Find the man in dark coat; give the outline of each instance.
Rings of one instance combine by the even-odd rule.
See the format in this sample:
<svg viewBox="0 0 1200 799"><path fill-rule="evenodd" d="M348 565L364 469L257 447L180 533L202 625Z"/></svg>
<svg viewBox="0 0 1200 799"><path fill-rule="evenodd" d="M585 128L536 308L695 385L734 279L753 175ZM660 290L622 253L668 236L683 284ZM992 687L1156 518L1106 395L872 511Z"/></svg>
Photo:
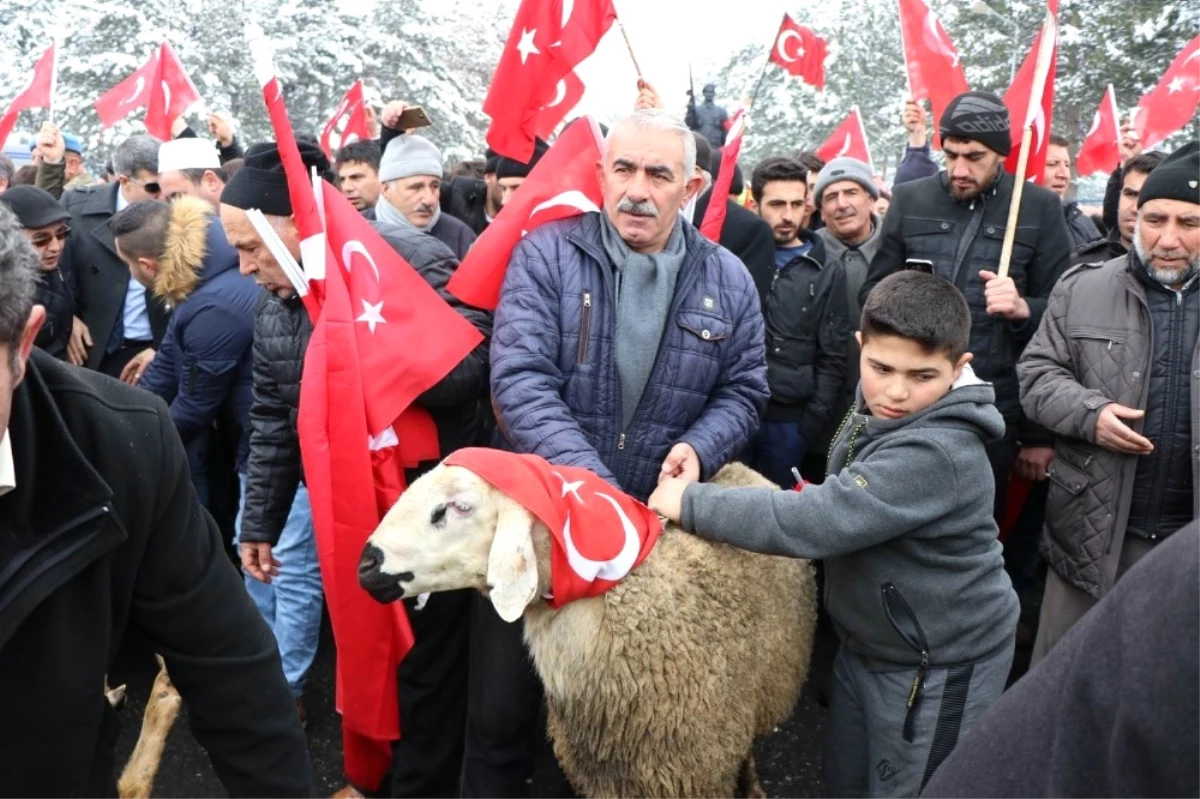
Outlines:
<svg viewBox="0 0 1200 799"><path fill-rule="evenodd" d="M160 190L157 172L158 140L148 136L133 136L118 146L113 156L117 182L70 190L63 195L62 204L70 212L73 240L64 265L76 282L77 325L72 337L82 343L87 353L84 365L114 377L130 374L127 367L136 357L143 370L165 334L169 312L164 303L131 278L129 270L116 252L114 239L108 223L112 216L134 201L157 198Z"/></svg>
<svg viewBox="0 0 1200 799"><path fill-rule="evenodd" d="M300 256L287 184L274 144L249 156L222 196L221 219L230 243L238 250L241 270L266 288L259 305L254 335L253 398L247 483L239 536L243 564L248 574L248 587L255 593L277 589L280 579L304 583L303 567L292 565L293 573L286 574L288 560L303 560L298 550L291 558L279 554L278 573L271 566L281 548L307 546L316 565L311 525L297 531L290 518L297 513L295 500L303 491L297 422L304 357L312 327L306 310L247 218L245 208L257 207L267 214L298 261ZM391 796L456 796L463 761L463 731L466 724L469 614L473 592L462 591L431 595L418 611L416 599L405 601L416 640L399 670L402 738L393 748ZM481 331L485 340L444 378L417 399L437 423L440 454L447 455L460 448L485 444L492 430L488 393L488 343L491 333L491 314L464 305L445 289L458 264L452 252L435 237L409 227L395 227L377 220L374 225L387 242L459 313ZM323 171L329 166L317 147L300 144L305 164ZM276 592L276 628L286 625L291 614L280 612L280 602L297 602L293 593ZM311 662L311 654L299 639L292 659ZM428 461L406 475L410 481L436 464ZM320 585L318 576L315 623L320 624ZM359 790L378 791L382 785L358 785ZM287 540L307 536L302 545ZM293 640L277 629L282 641Z"/></svg>
<svg viewBox="0 0 1200 799"><path fill-rule="evenodd" d="M46 319L36 339L36 345L55 357L65 360L74 318L74 283L60 268L62 257L69 242L70 228L67 224L71 215L45 190L32 186L16 186L0 194L0 202L10 208L16 216L24 234L39 255L38 285L36 302L45 309Z"/></svg>
<svg viewBox="0 0 1200 799"><path fill-rule="evenodd" d="M121 724L102 690L122 639L136 629L161 656L185 703L192 734L206 748L227 791L234 796L311 796L314 788L304 734L297 722L273 639L230 568L213 521L199 505L188 481L184 450L162 400L103 376L68 366L31 347L44 317L34 303L37 258L8 211L0 208L0 432L0 561L8 569L0 585L0 683L8 688L3 717L11 731L0 750L0 791L17 796L116 796L113 747Z"/></svg>
<svg viewBox="0 0 1200 799"><path fill-rule="evenodd" d="M1077 202L1067 200L1071 177L1071 158L1069 148L1070 142L1064 137L1056 134L1051 136L1042 180L1042 184L1060 197L1065 221L1067 225L1073 251L1081 247L1103 239L1103 237L1093 221L1083 213Z"/></svg>
<svg viewBox="0 0 1200 799"><path fill-rule="evenodd" d="M976 375L994 384L997 407L1006 419L1006 435L987 446L996 484L996 518L1002 518L1010 470L1018 453L1018 432L1025 446L1043 444L1044 430L1035 442L1031 428L1023 425L1015 367L1022 350L1036 330L1051 290L1068 264L1070 245L1059 198L1047 189L1031 184L1024 185L1008 277L998 277L997 272L1015 179L1002 168L1012 145L1008 110L1001 99L987 92L968 92L953 99L940 119L940 134L947 165L945 172L895 187L892 206L883 221L880 245L860 294L860 302L885 276L910 267L950 279L964 295L972 311L971 348Z"/></svg>
<svg viewBox="0 0 1200 799"><path fill-rule="evenodd" d="M1101 263L1124 256L1132 249L1137 219L1137 203L1140 190L1147 177L1165 158L1166 153L1152 151L1134 156L1119 170L1121 177L1116 223L1111 227L1107 236L1075 250L1071 258L1071 265L1086 263Z"/></svg>

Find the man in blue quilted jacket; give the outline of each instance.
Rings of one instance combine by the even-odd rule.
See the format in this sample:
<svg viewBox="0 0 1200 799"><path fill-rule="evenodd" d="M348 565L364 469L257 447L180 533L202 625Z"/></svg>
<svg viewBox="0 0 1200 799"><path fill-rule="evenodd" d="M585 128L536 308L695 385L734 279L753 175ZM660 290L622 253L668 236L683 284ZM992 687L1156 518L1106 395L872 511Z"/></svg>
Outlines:
<svg viewBox="0 0 1200 799"><path fill-rule="evenodd" d="M743 264L730 252L703 237L679 212L702 185L695 167L695 140L686 126L662 110L635 111L610 129L600 170L604 210L544 225L529 234L514 250L497 310L491 349L491 387L500 447L544 457L552 463L587 468L644 502L663 475L705 480L734 458L755 433L768 399L763 322L756 286ZM485 664L492 691L478 690L474 662L467 759L504 746L496 756L523 763L504 784L486 786L492 796L510 796L523 789L523 770L532 766L537 684L526 663L519 625L505 625L485 601L478 606L471 658ZM512 654L512 663L503 667L493 651ZM483 789L464 780L464 796Z"/></svg>

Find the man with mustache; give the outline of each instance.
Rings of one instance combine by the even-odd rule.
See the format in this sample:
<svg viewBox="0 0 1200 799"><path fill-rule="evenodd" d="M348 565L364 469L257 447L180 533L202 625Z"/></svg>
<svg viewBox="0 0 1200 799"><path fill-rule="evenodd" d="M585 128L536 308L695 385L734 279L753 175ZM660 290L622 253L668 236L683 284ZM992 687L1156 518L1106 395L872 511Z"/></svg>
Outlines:
<svg viewBox="0 0 1200 799"><path fill-rule="evenodd" d="M1040 446L1048 437L1023 421L1014 364L1037 328L1052 288L1069 263L1070 241L1058 195L1029 182L1023 187L1008 277L996 275L1016 179L1002 167L1013 146L1009 114L1002 100L992 93L973 91L955 97L942 114L939 130L947 167L940 174L896 186L891 209L883 221L879 247L858 298L863 301L875 285L886 276L902 269L920 269L953 281L965 297L972 312L971 345L976 375L994 384L997 408L1006 419L1006 433L987 447L995 481L996 520L1002 519L1009 475L1020 446Z"/></svg>
<svg viewBox="0 0 1200 799"><path fill-rule="evenodd" d="M1059 135L1051 135L1042 183L1061 198L1065 220L1074 250L1103 238L1092 219L1083 213L1077 202L1067 200L1071 177L1071 167L1070 142L1066 137Z"/></svg>
<svg viewBox="0 0 1200 799"><path fill-rule="evenodd" d="M1099 600L1128 569L1166 537L1200 515L1198 483L1200 432L1195 415L1200 395L1200 145L1194 140L1164 160L1142 183L1132 252L1103 264L1083 264L1068 272L1051 296L1042 323L1018 366L1023 406L1031 418L1057 435L1047 508L1044 547L1050 568L1033 657L1035 664L1079 618Z"/></svg>
<svg viewBox="0 0 1200 799"><path fill-rule="evenodd" d="M499 426L496 445L515 452L538 454L553 463L587 468L643 502L663 477L688 475L707 480L741 451L757 429L768 398L763 321L754 281L738 258L683 222L681 211L703 182L695 167L696 141L682 121L659 109L642 109L617 122L607 135L604 157L597 166L604 209L543 225L526 235L513 252L496 313L491 352L492 401ZM529 664L520 624L504 624L486 599L476 600L471 657L480 665L478 682L473 661L470 694L472 726L467 731L468 759L503 765L486 785L465 773L463 796L526 796L535 753L538 684Z"/></svg>

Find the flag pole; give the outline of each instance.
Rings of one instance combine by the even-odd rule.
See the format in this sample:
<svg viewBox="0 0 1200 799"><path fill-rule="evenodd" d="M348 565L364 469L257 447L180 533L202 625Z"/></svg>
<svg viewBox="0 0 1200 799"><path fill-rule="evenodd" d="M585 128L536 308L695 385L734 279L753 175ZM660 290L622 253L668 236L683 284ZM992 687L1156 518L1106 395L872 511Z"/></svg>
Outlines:
<svg viewBox="0 0 1200 799"><path fill-rule="evenodd" d="M616 23L621 33L632 61L639 80L644 81L643 75L631 45L629 38L621 20L617 18Z"/></svg>
<svg viewBox="0 0 1200 799"><path fill-rule="evenodd" d="M1048 11L1041 32L1041 37L1023 132L1014 185L999 264L996 273L998 277L1006 277L1009 271L1019 213L1032 142L1034 124L1041 106L1045 85L1055 47L1057 31L1053 14Z"/></svg>
<svg viewBox="0 0 1200 799"><path fill-rule="evenodd" d="M57 35L52 41L53 55L51 69L50 98L49 97L48 119L53 124L54 120L54 116L58 77L59 42Z"/></svg>

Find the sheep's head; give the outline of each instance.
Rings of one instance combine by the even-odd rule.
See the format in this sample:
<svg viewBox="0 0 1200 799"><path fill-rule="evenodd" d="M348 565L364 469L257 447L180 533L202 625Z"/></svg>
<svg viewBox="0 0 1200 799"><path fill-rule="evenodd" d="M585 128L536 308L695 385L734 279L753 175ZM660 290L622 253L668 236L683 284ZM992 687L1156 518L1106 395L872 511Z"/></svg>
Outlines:
<svg viewBox="0 0 1200 799"><path fill-rule="evenodd" d="M440 465L413 483L402 495L367 541L358 569L359 584L381 603L425 593L471 588L487 593L502 619L514 622L536 596L539 588L538 558L533 543L533 518L524 507L500 493L468 469L456 466Z"/></svg>

